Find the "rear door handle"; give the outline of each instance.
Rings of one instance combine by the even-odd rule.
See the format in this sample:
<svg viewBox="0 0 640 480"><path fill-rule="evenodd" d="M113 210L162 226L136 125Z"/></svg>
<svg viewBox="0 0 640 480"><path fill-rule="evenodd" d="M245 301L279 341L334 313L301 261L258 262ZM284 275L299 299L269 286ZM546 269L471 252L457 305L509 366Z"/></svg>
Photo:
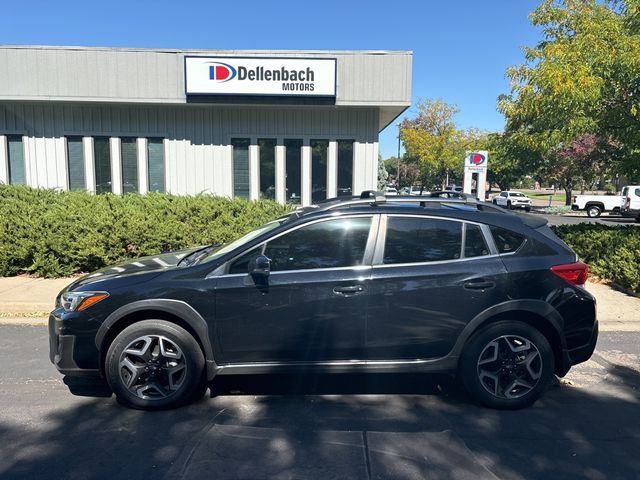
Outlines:
<svg viewBox="0 0 640 480"><path fill-rule="evenodd" d="M476 279L468 281L463 284L464 288L468 289L477 290L483 290L490 289L495 287L495 282L490 281L485 279Z"/></svg>
<svg viewBox="0 0 640 480"><path fill-rule="evenodd" d="M360 285L349 285L351 286L346 286L334 287L333 290L334 293L341 296L352 296L360 294L364 292L365 290L364 286Z"/></svg>

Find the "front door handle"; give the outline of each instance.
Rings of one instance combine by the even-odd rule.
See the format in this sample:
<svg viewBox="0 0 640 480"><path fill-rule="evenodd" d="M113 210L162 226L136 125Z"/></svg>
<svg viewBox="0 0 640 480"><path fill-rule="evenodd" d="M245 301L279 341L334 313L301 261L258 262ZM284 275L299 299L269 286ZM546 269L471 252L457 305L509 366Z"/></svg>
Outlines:
<svg viewBox="0 0 640 480"><path fill-rule="evenodd" d="M333 290L334 293L341 296L347 296L345 297L354 296L363 293L365 290L364 286L360 285L351 285L349 286L344 286L334 287Z"/></svg>
<svg viewBox="0 0 640 480"><path fill-rule="evenodd" d="M495 287L495 282L490 281L485 279L476 279L465 282L463 285L465 289L479 290L483 290L490 289Z"/></svg>

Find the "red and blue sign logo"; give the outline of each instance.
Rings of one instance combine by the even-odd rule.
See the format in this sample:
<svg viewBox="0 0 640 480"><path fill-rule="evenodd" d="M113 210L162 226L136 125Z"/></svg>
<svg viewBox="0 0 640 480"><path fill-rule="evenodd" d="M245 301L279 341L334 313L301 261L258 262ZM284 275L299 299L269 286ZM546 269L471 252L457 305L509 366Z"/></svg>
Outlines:
<svg viewBox="0 0 640 480"><path fill-rule="evenodd" d="M226 82L235 78L237 74L237 70L232 66L228 64L219 62L210 62L209 69L209 79L215 81L219 83Z"/></svg>
<svg viewBox="0 0 640 480"><path fill-rule="evenodd" d="M485 155L478 153L475 152L470 154L468 158L469 160L469 164L474 166L478 166L483 164L487 161Z"/></svg>

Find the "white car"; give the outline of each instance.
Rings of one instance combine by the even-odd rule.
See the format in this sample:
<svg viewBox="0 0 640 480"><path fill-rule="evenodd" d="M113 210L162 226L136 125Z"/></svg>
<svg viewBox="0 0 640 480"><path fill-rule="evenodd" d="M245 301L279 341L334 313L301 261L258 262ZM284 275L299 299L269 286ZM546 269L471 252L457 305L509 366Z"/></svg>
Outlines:
<svg viewBox="0 0 640 480"><path fill-rule="evenodd" d="M425 195L429 195L430 192L425 188L421 186L411 186L409 191L409 195L416 196Z"/></svg>
<svg viewBox="0 0 640 480"><path fill-rule="evenodd" d="M586 210L588 217L599 217L603 211L607 211L619 214L623 198L622 196L606 195L575 195L572 199L572 210Z"/></svg>
<svg viewBox="0 0 640 480"><path fill-rule="evenodd" d="M396 188L394 187L386 187L385 190L385 195L391 196L398 195L398 192Z"/></svg>
<svg viewBox="0 0 640 480"><path fill-rule="evenodd" d="M520 192L514 191L503 191L496 195L493 199L493 204L501 206L509 209L524 208L527 212L531 210L531 200L527 196Z"/></svg>

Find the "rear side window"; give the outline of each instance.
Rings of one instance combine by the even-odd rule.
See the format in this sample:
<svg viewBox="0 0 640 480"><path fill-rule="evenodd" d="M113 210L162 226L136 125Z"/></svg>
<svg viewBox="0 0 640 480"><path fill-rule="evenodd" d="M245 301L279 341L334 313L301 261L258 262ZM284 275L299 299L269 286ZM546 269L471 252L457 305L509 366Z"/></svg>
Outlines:
<svg viewBox="0 0 640 480"><path fill-rule="evenodd" d="M522 235L509 230L494 226L491 226L490 229L499 253L511 253L516 251L525 241L525 237Z"/></svg>
<svg viewBox="0 0 640 480"><path fill-rule="evenodd" d="M458 222L438 219L424 218L390 217L388 221L383 261L384 264L397 264L452 260L460 258L462 239L462 223Z"/></svg>
<svg viewBox="0 0 640 480"><path fill-rule="evenodd" d="M466 224L464 255L465 258L484 256L489 254L489 250L486 244L485 239L480 227L478 225L470 224Z"/></svg>
<svg viewBox="0 0 640 480"><path fill-rule="evenodd" d="M271 271L281 271L356 266L362 264L371 223L371 217L337 219L320 222L299 228L283 235L267 243L264 253L271 261Z"/></svg>

